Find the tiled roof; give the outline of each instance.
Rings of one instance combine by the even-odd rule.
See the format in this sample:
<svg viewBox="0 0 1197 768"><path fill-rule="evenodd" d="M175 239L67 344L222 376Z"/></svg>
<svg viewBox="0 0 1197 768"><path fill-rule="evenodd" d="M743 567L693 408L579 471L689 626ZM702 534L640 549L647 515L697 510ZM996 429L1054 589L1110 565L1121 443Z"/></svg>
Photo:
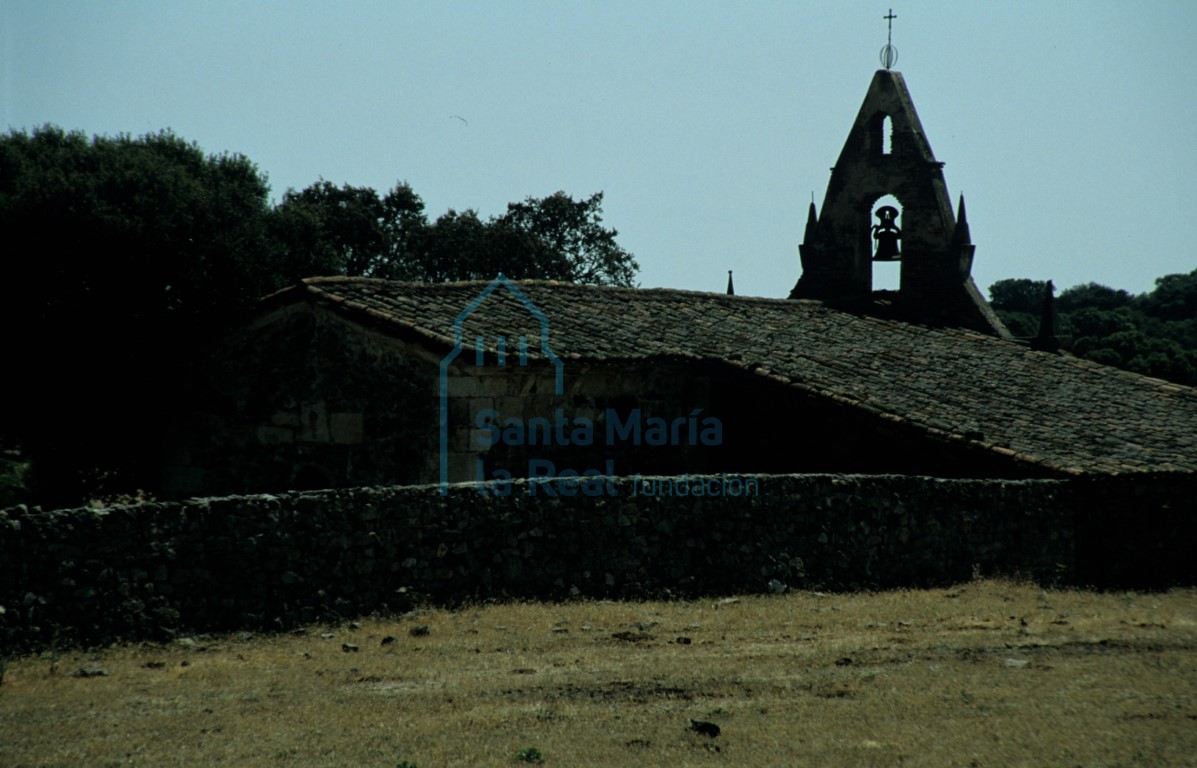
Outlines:
<svg viewBox="0 0 1197 768"><path fill-rule="evenodd" d="M803 390L951 440L963 441L1060 473L1197 472L1197 390L1066 356L1034 351L1019 344L964 330L927 327L846 313L812 301L769 299L675 290L602 287L539 281L513 283L550 319L550 346L561 359L600 362L667 357L712 360L751 370ZM271 302L288 302L304 298L326 303L338 311L447 351L453 340L453 321L488 283L412 284L368 278L312 278L270 297ZM527 327L528 313L511 292L499 288L483 303L488 318Z"/></svg>

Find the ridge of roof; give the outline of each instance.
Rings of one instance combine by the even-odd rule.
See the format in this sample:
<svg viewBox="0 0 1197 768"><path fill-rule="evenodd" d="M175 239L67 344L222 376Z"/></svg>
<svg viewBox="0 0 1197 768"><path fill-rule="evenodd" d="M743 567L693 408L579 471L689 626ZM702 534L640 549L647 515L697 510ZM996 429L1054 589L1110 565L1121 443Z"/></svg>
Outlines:
<svg viewBox="0 0 1197 768"><path fill-rule="evenodd" d="M621 286L540 279L508 279L509 283L519 287L545 287L557 290L587 292L600 291L632 295L685 297L725 300L730 303L763 303L781 306L800 304L815 306L826 306L819 300L777 298L746 295L730 295L723 291L704 291L664 287ZM305 277L299 284L322 292L324 284L332 286L350 284L408 287L423 292L453 292L474 288L480 291L490 285L493 280L478 280L443 282L398 281L381 278L341 276Z"/></svg>

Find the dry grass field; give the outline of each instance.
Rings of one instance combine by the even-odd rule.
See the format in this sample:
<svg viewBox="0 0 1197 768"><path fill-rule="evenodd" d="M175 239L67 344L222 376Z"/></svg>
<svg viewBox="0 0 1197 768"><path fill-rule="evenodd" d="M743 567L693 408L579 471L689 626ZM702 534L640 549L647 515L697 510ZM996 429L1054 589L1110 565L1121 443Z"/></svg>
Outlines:
<svg viewBox="0 0 1197 768"><path fill-rule="evenodd" d="M0 692L0 766L515 766L541 763L546 766L1197 766L1197 592L1094 594L999 581L975 581L950 590L902 591L850 595L806 593L689 602L514 604L418 611L399 620L368 621L277 636L208 636L86 652L66 651L9 659ZM691 730L691 718L717 724L717 737Z"/></svg>

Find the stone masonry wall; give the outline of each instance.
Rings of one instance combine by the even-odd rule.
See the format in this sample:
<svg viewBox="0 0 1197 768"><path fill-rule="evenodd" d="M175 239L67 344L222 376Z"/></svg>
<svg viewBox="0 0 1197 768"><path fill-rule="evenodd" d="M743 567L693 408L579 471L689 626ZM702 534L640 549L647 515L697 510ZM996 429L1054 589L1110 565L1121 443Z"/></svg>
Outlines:
<svg viewBox="0 0 1197 768"><path fill-rule="evenodd" d="M286 308L227 339L219 352L206 361L195 402L183 402L164 459L163 492L170 498L235 493L258 493L281 489L312 489L426 482L436 474L429 460L437 455L436 362L418 356L418 350L393 339L355 328L351 332L333 316L302 305Z"/></svg>
<svg viewBox="0 0 1197 768"><path fill-rule="evenodd" d="M801 589L840 589L940 585L968 579L973 574L1020 574L1053 583L1156 586L1197 582L1197 567L1188 551L1196 533L1197 478L1061 480L953 480L904 476L744 475L744 484L757 483L758 495L647 495L644 479L612 478L611 495L552 497L517 483L510 497L481 494L471 485L452 486L446 497L434 486L382 487L204 499L123 507L45 511L16 508L0 512L0 653L64 640L99 643L119 638L167 637L180 630L283 629L303 622L409 609L414 599L450 603L473 599L678 596L765 591L771 578Z"/></svg>

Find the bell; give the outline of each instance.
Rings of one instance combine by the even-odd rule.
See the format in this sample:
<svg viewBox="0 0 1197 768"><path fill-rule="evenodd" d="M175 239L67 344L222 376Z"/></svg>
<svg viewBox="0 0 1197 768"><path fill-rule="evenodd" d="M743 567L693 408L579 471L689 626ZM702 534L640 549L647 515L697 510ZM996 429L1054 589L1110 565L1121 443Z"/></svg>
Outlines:
<svg viewBox="0 0 1197 768"><path fill-rule="evenodd" d="M898 242L901 237L901 230L896 226L895 221L899 211L891 206L883 206L875 213L881 223L872 226L872 234L878 245L872 261L897 261L901 258Z"/></svg>
<svg viewBox="0 0 1197 768"><path fill-rule="evenodd" d="M897 261L901 259L897 237L877 237L877 249L872 261Z"/></svg>

